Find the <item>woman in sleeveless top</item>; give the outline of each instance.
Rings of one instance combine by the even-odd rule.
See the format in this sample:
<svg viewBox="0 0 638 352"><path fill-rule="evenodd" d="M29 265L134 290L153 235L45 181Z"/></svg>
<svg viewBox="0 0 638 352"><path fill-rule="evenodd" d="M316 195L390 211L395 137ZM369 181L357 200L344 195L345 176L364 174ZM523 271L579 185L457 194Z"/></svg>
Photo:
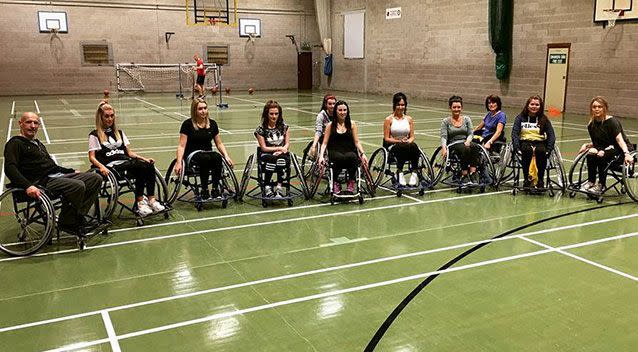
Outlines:
<svg viewBox="0 0 638 352"><path fill-rule="evenodd" d="M327 150L329 158L332 164L332 170L335 177L333 188L335 193L341 193L341 184L336 180L336 176L340 174L344 168L347 172L347 182L346 191L354 194L355 186L356 170L360 163L359 155L363 158L364 162L367 162L363 148L359 140L357 127L355 122L351 121L348 104L344 101L339 101L334 105L335 117L326 127L325 133L320 153L319 164L323 164L325 151Z"/></svg>
<svg viewBox="0 0 638 352"><path fill-rule="evenodd" d="M282 108L275 100L269 100L265 105L262 112L261 123L257 128L254 133L259 145L261 152L260 159L264 164L264 192L267 197L284 197L283 183L286 171L290 169L290 156L289 152L290 140L290 132L288 127L284 122ZM273 172L277 172L277 179L276 183L271 182L272 178Z"/></svg>
<svg viewBox="0 0 638 352"><path fill-rule="evenodd" d="M609 108L608 103L604 98L598 96L593 98L590 104L590 120L587 126L588 131L591 139L591 143L586 143L581 146L579 153L587 152L588 182L582 185L582 190L594 193L601 193L606 187L606 167L613 160L623 154L622 160L628 164L635 162L630 153L633 147L624 131L620 122L614 117L607 114ZM598 176L599 183L596 185L596 177Z"/></svg>
<svg viewBox="0 0 638 352"><path fill-rule="evenodd" d="M411 163L408 172L410 176L408 184L412 186L418 185L418 178L416 171L420 154L419 148L414 142L414 125L412 117L407 114L407 108L408 104L407 97L400 92L393 95L393 113L384 119L384 138L383 145L396 159L397 171L399 184L405 186L406 182L403 168L407 160Z"/></svg>
<svg viewBox="0 0 638 352"><path fill-rule="evenodd" d="M116 116L113 107L106 102L102 102L98 107L95 117L95 129L89 135L89 158L92 164L99 169L100 173L105 176L109 173L108 166L122 173L126 172L135 178L135 188L134 192L137 205L137 211L142 217L155 212L163 211L165 207L155 199L155 180L154 159L146 158L136 153L130 148L130 144L126 135L116 127ZM143 198L146 194L148 201Z"/></svg>

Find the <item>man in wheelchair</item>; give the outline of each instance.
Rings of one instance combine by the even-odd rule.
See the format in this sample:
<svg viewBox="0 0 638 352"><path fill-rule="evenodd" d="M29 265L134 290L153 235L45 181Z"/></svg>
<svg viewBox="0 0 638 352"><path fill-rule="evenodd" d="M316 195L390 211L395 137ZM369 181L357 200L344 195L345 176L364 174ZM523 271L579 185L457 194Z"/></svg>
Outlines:
<svg viewBox="0 0 638 352"><path fill-rule="evenodd" d="M4 152L5 162L5 172L10 181L12 186L25 189L27 196L33 198L40 198L42 188L56 196L61 196L63 200L61 212L57 223L60 230L73 234L83 234L86 227L92 227L97 224L88 224L84 217L97 199L97 195L102 182L102 176L92 172L81 173L72 169L59 166L51 157L44 146L36 137L40 124L39 116L32 112L25 112L21 117L19 123L21 135L12 137L6 144Z"/></svg>

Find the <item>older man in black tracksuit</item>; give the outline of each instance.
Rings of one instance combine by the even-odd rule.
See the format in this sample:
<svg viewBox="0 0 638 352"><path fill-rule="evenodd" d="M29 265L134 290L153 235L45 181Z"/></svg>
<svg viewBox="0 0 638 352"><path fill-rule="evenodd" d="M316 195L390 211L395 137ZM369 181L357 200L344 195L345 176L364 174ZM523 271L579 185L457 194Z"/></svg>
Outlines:
<svg viewBox="0 0 638 352"><path fill-rule="evenodd" d="M96 173L79 173L74 170L57 165L48 153L44 145L35 137L38 131L40 123L39 117L34 112L25 112L19 122L21 135L12 137L6 144L4 149L5 165L5 173L14 187L24 188L28 196L34 198L40 198L41 187L55 195L62 196L64 201L58 224L62 230L73 233L78 233L84 224L84 218L91 206L96 200L99 189L102 182L102 177Z"/></svg>

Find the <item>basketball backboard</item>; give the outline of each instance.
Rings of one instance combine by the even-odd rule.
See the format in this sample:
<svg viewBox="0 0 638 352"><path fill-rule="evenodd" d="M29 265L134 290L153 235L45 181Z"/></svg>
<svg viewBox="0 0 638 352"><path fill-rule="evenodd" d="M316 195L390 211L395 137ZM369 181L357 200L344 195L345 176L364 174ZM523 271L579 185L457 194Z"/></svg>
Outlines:
<svg viewBox="0 0 638 352"><path fill-rule="evenodd" d="M239 37L246 37L257 38L261 37L261 27L260 20L258 19L239 18Z"/></svg>
<svg viewBox="0 0 638 352"><path fill-rule="evenodd" d="M58 12L42 11L38 11L38 25L40 33L51 33L53 29L58 33L68 33L68 29L67 16L66 12Z"/></svg>
<svg viewBox="0 0 638 352"><path fill-rule="evenodd" d="M617 21L638 20L638 9L634 6L633 0L594 0L594 14L593 18L595 23L607 23L611 16L618 15L622 10L622 15L618 16ZM609 11L614 10L616 11Z"/></svg>

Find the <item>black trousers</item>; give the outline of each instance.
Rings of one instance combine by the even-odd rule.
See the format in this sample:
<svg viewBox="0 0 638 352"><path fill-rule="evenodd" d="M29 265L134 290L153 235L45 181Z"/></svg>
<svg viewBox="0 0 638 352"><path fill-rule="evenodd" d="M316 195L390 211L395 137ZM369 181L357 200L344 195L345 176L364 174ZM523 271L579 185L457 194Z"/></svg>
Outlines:
<svg viewBox="0 0 638 352"><path fill-rule="evenodd" d="M410 162L410 171L415 171L418 167L418 163L420 155L420 151L418 145L415 143L396 143L392 144L390 143L384 142L384 147L395 157L397 164L397 168L401 173L406 162Z"/></svg>
<svg viewBox="0 0 638 352"><path fill-rule="evenodd" d="M137 159L132 159L120 164L112 166L118 173L123 174L135 180L135 188L134 193L136 197L141 197L145 194L148 196L155 196L155 170L153 165L147 162ZM146 193L144 193L144 189L146 189Z"/></svg>
<svg viewBox="0 0 638 352"><path fill-rule="evenodd" d="M520 147L522 155L521 160L523 174L524 180L528 180L529 176L529 169L531 162L533 156L535 155L536 159L536 163L538 170L538 179L543 180L545 171L547 167L548 150L545 141L521 141Z"/></svg>
<svg viewBox="0 0 638 352"><path fill-rule="evenodd" d="M347 173L347 179L350 181L356 179L356 172L360 162L359 158L356 151L345 151L347 152L330 150L328 152L330 161L332 165L332 170L335 178L345 169Z"/></svg>
<svg viewBox="0 0 638 352"><path fill-rule="evenodd" d="M202 190L208 189L209 179L210 177L213 187L217 187L221 178L222 168L222 155L213 151L200 151L191 157L191 162L195 163L199 169L200 178L200 182Z"/></svg>
<svg viewBox="0 0 638 352"><path fill-rule="evenodd" d="M468 147L463 143L457 143L448 147L448 153L453 153L458 157L460 162L460 166L462 170L467 170L471 167L475 167L478 166L479 156L479 149L476 145L472 144Z"/></svg>
<svg viewBox="0 0 638 352"><path fill-rule="evenodd" d="M272 154L262 152L260 156L260 161L263 163L264 169L263 168L265 185L272 185L272 176L275 171L277 174L277 183L281 184L284 182L286 173L290 167L290 153L280 154L276 156Z"/></svg>
<svg viewBox="0 0 638 352"><path fill-rule="evenodd" d="M601 157L597 155L593 154L588 154L586 157L587 166L588 170L588 181L595 184L597 175L601 186L606 187L607 170L607 166L615 159L621 156L616 150L610 150L605 152L605 154Z"/></svg>
<svg viewBox="0 0 638 352"><path fill-rule="evenodd" d="M87 214L92 205L96 202L98 193L103 180L100 174L92 172L78 173L68 174L61 177L49 178L44 186L47 190L57 196L62 196L63 203L58 223L64 226L76 226L81 224L82 217Z"/></svg>

